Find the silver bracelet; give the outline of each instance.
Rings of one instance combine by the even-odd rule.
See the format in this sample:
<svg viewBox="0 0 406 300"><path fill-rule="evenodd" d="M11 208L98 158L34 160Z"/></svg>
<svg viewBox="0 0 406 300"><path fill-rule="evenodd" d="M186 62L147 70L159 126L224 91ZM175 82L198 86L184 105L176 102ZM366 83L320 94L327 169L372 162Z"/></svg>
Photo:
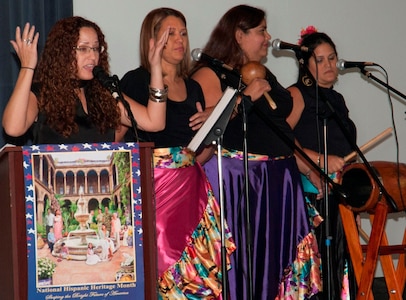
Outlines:
<svg viewBox="0 0 406 300"><path fill-rule="evenodd" d="M164 89L154 88L150 86L149 89L149 94L150 96L149 100L160 103L161 102L165 102L167 101L168 91L168 86L166 85L164 85Z"/></svg>

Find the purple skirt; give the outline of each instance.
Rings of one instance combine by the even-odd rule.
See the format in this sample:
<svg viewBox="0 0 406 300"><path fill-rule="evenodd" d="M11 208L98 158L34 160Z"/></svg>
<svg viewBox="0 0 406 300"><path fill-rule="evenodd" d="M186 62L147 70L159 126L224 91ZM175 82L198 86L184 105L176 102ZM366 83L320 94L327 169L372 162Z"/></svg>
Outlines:
<svg viewBox="0 0 406 300"><path fill-rule="evenodd" d="M283 271L296 259L296 247L307 235L310 231L309 221L300 177L295 158L291 157L284 159L260 161L251 159L248 163L249 203L252 255L252 286L254 299L274 299L278 293L278 286L283 277ZM222 157L223 180L224 184L224 200L226 219L233 236L237 248L231 257L231 263L232 269L228 272L230 299L248 299L247 253L247 222L246 218L247 208L244 189L244 166L242 160L228 157ZM217 156L215 156L203 166L213 188L216 198L220 200L219 195L218 162Z"/></svg>

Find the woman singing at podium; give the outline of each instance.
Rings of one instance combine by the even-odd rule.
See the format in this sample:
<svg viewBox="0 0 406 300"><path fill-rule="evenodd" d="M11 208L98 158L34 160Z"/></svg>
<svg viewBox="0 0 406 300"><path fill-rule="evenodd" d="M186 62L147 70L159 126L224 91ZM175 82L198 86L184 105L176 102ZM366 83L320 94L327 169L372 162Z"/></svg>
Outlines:
<svg viewBox="0 0 406 300"><path fill-rule="evenodd" d="M108 90L103 87L99 81L93 77L93 68L100 65L107 73L109 69L107 46L104 35L98 25L81 17L70 17L58 21L51 30L47 38L43 52L37 65L38 57L37 48L39 33L35 31L35 27L27 23L22 30L17 26L15 39L11 43L20 61L21 67L15 87L4 111L2 122L5 131L9 136L16 137L25 134L28 130L32 130L34 144L72 143L90 142L115 142L115 135L122 125L131 126L131 122L122 103L115 100ZM151 87L155 92L150 95L150 101L144 106L124 95L139 126L150 131L162 130L165 125L166 104L156 99L164 90L160 61L163 48L168 38L169 30L165 30L158 40L151 40L147 53L151 66Z"/></svg>

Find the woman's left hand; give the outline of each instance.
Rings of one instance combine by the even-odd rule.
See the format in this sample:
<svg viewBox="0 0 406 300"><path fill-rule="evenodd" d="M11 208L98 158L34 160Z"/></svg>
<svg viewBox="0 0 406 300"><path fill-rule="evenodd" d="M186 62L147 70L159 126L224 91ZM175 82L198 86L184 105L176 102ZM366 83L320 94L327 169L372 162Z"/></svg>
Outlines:
<svg viewBox="0 0 406 300"><path fill-rule="evenodd" d="M324 183L324 179L321 179L320 175L315 171L310 171L310 173L306 176L311 183L317 188L318 192L316 199L320 200L320 199L324 198L324 189L323 187Z"/></svg>
<svg viewBox="0 0 406 300"><path fill-rule="evenodd" d="M205 108L207 109L203 111L202 106L200 102L196 102L196 107L198 112L191 116L189 119L190 122L189 125L192 129L192 130L196 131L196 130L200 129L203 124L207 119L213 110L213 108Z"/></svg>

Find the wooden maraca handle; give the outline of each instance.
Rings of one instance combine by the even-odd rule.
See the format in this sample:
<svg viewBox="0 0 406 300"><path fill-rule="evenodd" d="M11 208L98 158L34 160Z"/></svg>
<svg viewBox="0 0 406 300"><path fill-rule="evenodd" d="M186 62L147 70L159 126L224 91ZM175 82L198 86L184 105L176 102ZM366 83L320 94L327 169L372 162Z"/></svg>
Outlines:
<svg viewBox="0 0 406 300"><path fill-rule="evenodd" d="M243 81L248 85L249 84L256 78L258 78L265 79L266 75L265 67L260 63L258 62L252 61L242 66L241 71ZM269 94L267 92L263 92L265 93L263 94L267 100L270 106L274 111L277 107L276 104Z"/></svg>
<svg viewBox="0 0 406 300"><path fill-rule="evenodd" d="M268 102L271 108L274 110L277 108L276 104L268 93L269 92L264 92L264 95Z"/></svg>

